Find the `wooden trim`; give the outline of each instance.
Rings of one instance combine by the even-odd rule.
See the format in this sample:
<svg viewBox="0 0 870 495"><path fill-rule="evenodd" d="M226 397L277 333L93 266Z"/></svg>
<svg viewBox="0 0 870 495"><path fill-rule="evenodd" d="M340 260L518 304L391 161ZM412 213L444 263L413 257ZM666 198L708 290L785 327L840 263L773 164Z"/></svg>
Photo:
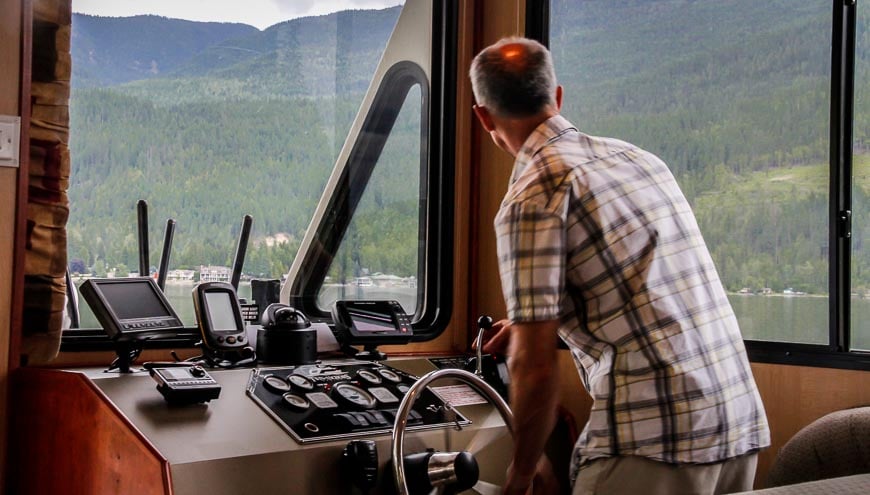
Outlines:
<svg viewBox="0 0 870 495"><path fill-rule="evenodd" d="M10 373L20 366L20 349L22 334L23 318L25 267L25 240L29 179L31 95L32 33L32 0L22 0L22 34L19 111L21 116L20 153L17 190L16 223L15 227L13 257L14 261L11 312L11 326L9 356L9 365Z"/></svg>
<svg viewBox="0 0 870 495"><path fill-rule="evenodd" d="M477 323L473 321L474 315L481 315L479 296L479 283L480 275L479 252L480 232L482 224L480 216L481 209L480 194L481 185L480 146L481 134L479 125L473 115L469 115L471 122L470 133L470 144L468 149L469 171L469 190L471 191L469 207L469 244L464 252L467 257L469 265L474 271L470 273L468 286L469 314L469 327ZM469 35L466 44L471 44L471 52L464 67L469 67L473 58L482 48L483 16L483 6L481 2L474 2L472 29L465 30ZM468 103L467 111L472 114L471 106L475 103L470 83L467 76L467 71L460 71L467 81ZM470 348L471 342L475 337L474 332L468 332L466 348ZM462 112L461 106L457 104L457 116Z"/></svg>
<svg viewBox="0 0 870 495"><path fill-rule="evenodd" d="M478 129L476 156L472 157L478 169L480 180L477 185L476 194L478 201L478 208L475 214L478 218L477 238L474 247L476 251L475 260L476 291L475 298L479 312L488 314L497 320L505 317L506 310L501 289L501 284L497 261L495 233L492 224L508 185L513 165L513 157L499 148L490 140L488 135ZM480 49L508 35L520 35L523 31L525 4L523 0L485 0L481 5L477 17L485 21L480 24L475 42Z"/></svg>
<svg viewBox="0 0 870 495"><path fill-rule="evenodd" d="M152 443L148 441L88 378L81 373L20 367L13 376L13 397L17 407L13 410L10 455L16 459L17 469L9 475L10 492L23 495L50 493L86 493L95 495L125 493L164 495L172 493L169 464Z"/></svg>
<svg viewBox="0 0 870 495"><path fill-rule="evenodd" d="M3 199L0 217L0 251L11 251L12 255L0 261L0 419L0 481L0 493L15 493L4 489L10 471L9 438L12 432L10 419L12 406L9 373L17 365L16 350L21 325L20 320L23 300L20 296L21 287L20 276L24 259L18 256L23 246L17 236L22 217L21 185L27 181L28 148L27 135L24 130L27 123L22 119L19 168L13 169L4 167L0 172L0 195ZM5 67L0 76L0 113L14 115L29 116L29 75L30 53L29 46L30 0L0 0L4 13L0 18L0 66Z"/></svg>
<svg viewBox="0 0 870 495"><path fill-rule="evenodd" d="M107 366L114 360L116 356L114 352L106 351L87 351L85 352L61 352L58 357L46 365L40 366L40 368L71 368L91 366L92 367L102 367ZM151 361L174 361L169 349L150 349L148 350L143 350L136 362L138 364ZM197 348L181 348L175 350L180 359L187 359L202 354L201 349Z"/></svg>
<svg viewBox="0 0 870 495"><path fill-rule="evenodd" d="M474 124L471 119L470 108L472 100L470 82L467 76L467 68L473 55L473 31L476 20L475 11L475 2L466 0L460 3L459 9L458 36L456 62L455 132L456 136L455 167L455 196L456 200L455 221L456 243L455 247L454 314L452 331L454 348L462 352L467 352L474 333L476 308L474 299L475 261L471 256L476 240L475 215L477 194L473 184L477 168L473 157L474 141L473 134Z"/></svg>

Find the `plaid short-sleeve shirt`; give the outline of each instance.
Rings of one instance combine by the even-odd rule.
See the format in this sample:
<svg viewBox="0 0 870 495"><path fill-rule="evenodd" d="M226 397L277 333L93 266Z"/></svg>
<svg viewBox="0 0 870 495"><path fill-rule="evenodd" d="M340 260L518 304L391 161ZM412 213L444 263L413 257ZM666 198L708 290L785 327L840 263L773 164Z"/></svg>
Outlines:
<svg viewBox="0 0 870 495"><path fill-rule="evenodd" d="M763 406L752 376L738 324L689 205L666 165L652 154L622 141L584 135L559 115L541 124L529 137L517 155L511 183L495 220L500 273L509 319L516 321L561 320L559 334L570 348L582 380L594 401L589 421L576 444L573 467L574 476L582 463L603 456L636 455L670 463L708 463L721 461L769 446L769 432Z"/></svg>

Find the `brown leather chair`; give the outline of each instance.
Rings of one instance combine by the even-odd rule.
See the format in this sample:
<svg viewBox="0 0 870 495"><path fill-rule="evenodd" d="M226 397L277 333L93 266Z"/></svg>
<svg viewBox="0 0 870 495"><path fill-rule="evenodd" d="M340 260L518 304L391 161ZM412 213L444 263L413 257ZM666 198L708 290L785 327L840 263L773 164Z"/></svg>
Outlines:
<svg viewBox="0 0 870 495"><path fill-rule="evenodd" d="M772 487L857 474L870 473L870 407L860 407L831 413L815 421L801 430L783 446L779 452L768 476L767 486Z"/></svg>

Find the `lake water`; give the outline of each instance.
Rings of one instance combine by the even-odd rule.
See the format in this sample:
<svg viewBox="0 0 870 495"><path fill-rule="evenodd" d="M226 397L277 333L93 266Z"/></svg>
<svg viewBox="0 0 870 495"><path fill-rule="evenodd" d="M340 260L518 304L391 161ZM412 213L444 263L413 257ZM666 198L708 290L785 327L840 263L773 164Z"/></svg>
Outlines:
<svg viewBox="0 0 870 495"><path fill-rule="evenodd" d="M748 339L823 344L828 344L829 312L829 302L827 297L769 295L771 296L749 295L730 295L729 299L736 314L744 337ZM870 349L870 299L851 298L851 306L852 348L866 350Z"/></svg>
<svg viewBox="0 0 870 495"><path fill-rule="evenodd" d="M768 295L741 295L733 294L728 296L736 314L744 337L748 339L823 344L828 343L828 301L827 297ZM852 298L852 346L856 349L870 350L870 300ZM184 284L172 283L166 285L165 293L184 323L189 326L196 326L191 294L194 284L190 283ZM394 299L399 301L407 311L412 312L416 302L416 289L402 289L355 288L346 290L361 291L356 297L365 296L371 299ZM98 322L81 299L82 328L99 328ZM251 294L250 283L241 282L238 290L239 296L250 300ZM339 289L328 290L327 297L339 298ZM345 291L345 296L351 295Z"/></svg>

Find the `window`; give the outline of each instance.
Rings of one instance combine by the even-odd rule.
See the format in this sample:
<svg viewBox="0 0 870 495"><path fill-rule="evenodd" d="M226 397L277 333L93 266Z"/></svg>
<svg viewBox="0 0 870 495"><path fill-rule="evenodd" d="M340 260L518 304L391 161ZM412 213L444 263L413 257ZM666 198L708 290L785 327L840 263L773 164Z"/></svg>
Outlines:
<svg viewBox="0 0 870 495"><path fill-rule="evenodd" d="M360 202L328 271L327 279L320 288L318 306L330 309L335 301L341 299L379 299L396 300L409 312L417 307L417 278L420 273L418 254L421 248L420 241L419 203L421 175L425 175L425 160L413 160L413 156L421 156L421 118L423 103L420 85L416 84L410 88L366 187L361 192ZM395 187L394 177L402 177L401 187ZM347 184L352 188L365 186L357 182Z"/></svg>
<svg viewBox="0 0 870 495"><path fill-rule="evenodd" d="M870 351L870 280L870 241L870 171L870 14L867 3L863 2L857 12L855 70L854 84L855 92L852 159L853 163L852 182L852 287L851 296L852 348Z"/></svg>
<svg viewBox="0 0 870 495"><path fill-rule="evenodd" d="M334 168L319 205L282 290L282 298L314 317L328 318L335 299L373 298L398 300L413 318L415 340L425 340L436 336L445 328L450 312L448 293L452 288L452 241L450 225L452 220L452 132L453 88L455 65L451 43L455 42L453 2L407 3L376 73L374 80ZM426 33L431 32L432 46L418 42L431 38ZM433 15L420 15L430 8Z"/></svg>
<svg viewBox="0 0 870 495"><path fill-rule="evenodd" d="M842 300L851 303L855 347L870 349L870 333L859 328L870 314L870 296L863 298L864 287L870 288L870 251L861 251L861 202L870 189L860 172L868 166L866 111L867 69L859 67L870 43L866 33L866 13L859 16L855 81L856 120L854 149L855 180L852 184L854 203L851 208L838 206L844 199L835 192L849 179L838 172L847 167L849 157L830 146L851 130L850 115L831 111L851 103L851 95L837 72L849 68L836 55L850 31L839 19L855 15L855 7L832 6L830 0L754 2L749 0L676 2L666 0L650 2L589 0L581 2L555 0L529 3L530 33L538 33L550 43L558 79L565 89L563 114L585 133L623 138L660 156L668 164L691 203L745 337L753 349L780 350L794 344L807 351L848 350ZM849 265L842 254L840 210L854 210L851 281L835 268ZM852 56L848 48L843 48L844 62Z"/></svg>
<svg viewBox="0 0 870 495"><path fill-rule="evenodd" d="M412 41L413 49L427 54L423 78L408 86L394 105L402 110L381 136L385 142L367 177L355 177L354 194L363 196L343 238L348 241L312 268L321 279L314 283L322 295L315 308L328 308L335 297L381 297L387 295L374 289L388 287L412 314L427 300L438 303L426 278L426 242L439 238L426 232L447 217L440 208L425 209L429 195L445 193L430 186L430 179L445 173L440 159L442 141L432 144L431 136L448 139L451 131L440 125L432 135L428 118L440 113L442 79L430 83L429 75L443 77L446 71L429 67L428 59L438 50L447 15L428 0L384 1L381 9L344 11L293 19L277 18L258 28L240 23L193 22L151 15L117 18L76 13L73 20L73 88L71 100L72 158L73 175L70 187L69 255L72 277L137 275L139 270L135 206L138 199L147 199L150 216L150 274L157 272L165 219L177 221L165 292L187 326L194 324L191 289L204 273L220 279L228 276L243 216L250 213L255 220L238 293L250 298L250 278L285 278L300 246L336 163L343 167L344 150L354 147L355 114L366 115L368 87L377 90L378 68L399 19L412 13L434 36ZM92 315L82 314L82 328L99 327ZM408 235L408 243L393 242L399 230Z"/></svg>

